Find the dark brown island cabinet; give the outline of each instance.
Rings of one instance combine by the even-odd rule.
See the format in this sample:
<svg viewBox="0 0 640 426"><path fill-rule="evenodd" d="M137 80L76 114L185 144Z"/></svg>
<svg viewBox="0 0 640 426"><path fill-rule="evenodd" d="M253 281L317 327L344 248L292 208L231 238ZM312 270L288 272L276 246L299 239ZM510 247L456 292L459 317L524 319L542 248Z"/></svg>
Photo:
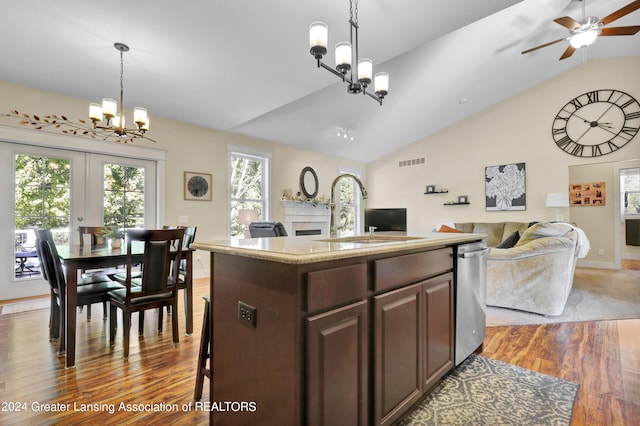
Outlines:
<svg viewBox="0 0 640 426"><path fill-rule="evenodd" d="M397 248L391 251L369 249L348 251L348 256L331 255L290 259L257 255L253 256L202 243L197 248L211 250L212 342L212 366L210 423L217 425L387 425L398 421L454 367L455 339L454 244L434 243L429 246Z"/></svg>

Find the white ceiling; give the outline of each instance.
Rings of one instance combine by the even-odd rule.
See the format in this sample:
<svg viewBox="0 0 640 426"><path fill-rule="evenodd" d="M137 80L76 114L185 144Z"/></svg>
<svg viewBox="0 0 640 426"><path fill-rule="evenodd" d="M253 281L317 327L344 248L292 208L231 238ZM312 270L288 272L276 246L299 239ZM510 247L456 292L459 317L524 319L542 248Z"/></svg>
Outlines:
<svg viewBox="0 0 640 426"><path fill-rule="evenodd" d="M161 116L220 130L226 130L365 162L370 162L584 62L581 50L565 61L557 60L567 46L566 41L523 56L520 51L568 35L568 31L551 20L566 15L581 20L582 2L574 0L365 0L359 2L360 56L373 58L375 71L390 72L390 91L382 107L368 97L346 94L346 85L327 71L317 68L308 46L308 25L317 19L329 24L329 46L348 38L349 5L347 0L133 0L70 0L58 1L21 0L3 3L0 19L0 79L95 101L108 97L118 98L119 56L112 43L123 42L132 48L124 57L125 107L144 106L149 110L152 122L149 136L153 138L153 116ZM588 48L587 58L640 55L640 34L623 37L602 37ZM604 17L632 0L586 0L587 16ZM640 9L608 26L640 25ZM339 126L355 131L356 140L350 143L336 137ZM325 61L333 65L332 48ZM36 113L65 113L60 111L32 111Z"/></svg>

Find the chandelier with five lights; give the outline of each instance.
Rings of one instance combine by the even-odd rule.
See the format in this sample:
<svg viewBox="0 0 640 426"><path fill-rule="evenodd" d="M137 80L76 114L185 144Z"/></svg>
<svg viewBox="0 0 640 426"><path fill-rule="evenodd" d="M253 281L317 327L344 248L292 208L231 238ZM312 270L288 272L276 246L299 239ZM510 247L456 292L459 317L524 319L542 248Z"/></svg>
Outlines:
<svg viewBox="0 0 640 426"><path fill-rule="evenodd" d="M131 129L127 129L125 123L123 96L123 53L129 51L129 47L125 43L116 42L113 47L120 52L120 105L114 99L108 98L103 98L101 105L96 103L90 103L89 116L93 123L95 129L99 129L103 131L111 131L119 136L126 136L130 138L140 137L144 137L144 133L149 129L149 117L145 108L137 107L134 108L134 122L137 128ZM105 125L98 124L102 121L106 121Z"/></svg>
<svg viewBox="0 0 640 426"><path fill-rule="evenodd" d="M388 93L389 83L389 74L385 72L378 72L373 77L373 61L368 58L359 59L358 42L358 2L355 0L355 11L354 7L354 1L350 0L350 42L340 42L335 47L335 69L322 62L322 57L327 54L328 36L328 27L326 23L317 21L311 24L309 29L310 53L317 61L317 66L328 70L348 84L347 91L353 94L361 93L369 96L381 104L384 98ZM373 94L369 86L373 79L374 89Z"/></svg>

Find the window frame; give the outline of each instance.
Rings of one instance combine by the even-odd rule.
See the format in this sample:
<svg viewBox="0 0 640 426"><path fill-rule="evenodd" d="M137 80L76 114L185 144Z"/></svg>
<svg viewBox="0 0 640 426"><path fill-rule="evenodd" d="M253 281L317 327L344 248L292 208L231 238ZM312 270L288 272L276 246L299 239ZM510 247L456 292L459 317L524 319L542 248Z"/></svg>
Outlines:
<svg viewBox="0 0 640 426"><path fill-rule="evenodd" d="M262 216L258 220L265 221L270 220L270 180L270 170L271 154L269 153L241 146L228 145L228 185L227 187L228 195L227 234L232 237L233 221L233 212L232 205L234 202L243 203L248 202L261 204ZM262 172L261 199L233 198L233 184L231 180L233 169L232 171L233 157L241 157L255 161L259 161L262 165Z"/></svg>

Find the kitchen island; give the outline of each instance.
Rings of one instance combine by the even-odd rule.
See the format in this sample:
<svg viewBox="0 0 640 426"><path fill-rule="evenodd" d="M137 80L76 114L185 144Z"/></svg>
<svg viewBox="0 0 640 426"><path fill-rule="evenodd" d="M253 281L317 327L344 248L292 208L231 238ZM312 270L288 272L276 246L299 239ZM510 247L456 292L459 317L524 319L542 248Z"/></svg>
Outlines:
<svg viewBox="0 0 640 426"><path fill-rule="evenodd" d="M306 236L196 242L192 248L211 252L211 366L213 378L210 382L211 424L348 425L388 424L398 420L436 384L454 366L455 334L454 252L457 245L483 240L484 235L432 233L418 236L388 236L384 235L335 238Z"/></svg>

